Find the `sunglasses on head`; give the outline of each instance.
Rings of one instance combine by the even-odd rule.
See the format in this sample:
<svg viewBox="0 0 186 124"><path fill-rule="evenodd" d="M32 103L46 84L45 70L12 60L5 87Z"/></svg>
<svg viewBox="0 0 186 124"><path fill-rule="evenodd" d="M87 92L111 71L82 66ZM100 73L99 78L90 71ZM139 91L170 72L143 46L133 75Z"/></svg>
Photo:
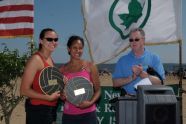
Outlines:
<svg viewBox="0 0 186 124"><path fill-rule="evenodd" d="M135 39L129 39L129 42L133 42L136 41L137 42L141 39L137 38Z"/></svg>
<svg viewBox="0 0 186 124"><path fill-rule="evenodd" d="M56 43L58 40L58 38L43 38L45 39L49 42L55 41Z"/></svg>

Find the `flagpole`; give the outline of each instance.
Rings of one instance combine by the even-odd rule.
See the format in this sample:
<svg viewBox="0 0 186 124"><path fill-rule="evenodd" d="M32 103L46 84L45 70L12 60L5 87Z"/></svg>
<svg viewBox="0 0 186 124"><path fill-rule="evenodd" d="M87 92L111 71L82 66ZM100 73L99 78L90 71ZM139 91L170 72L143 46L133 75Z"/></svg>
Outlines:
<svg viewBox="0 0 186 124"><path fill-rule="evenodd" d="M183 124L183 111L182 110L183 108L182 103L183 105L182 101L182 97L183 93L186 93L186 92L183 88L182 86L183 72L182 57L182 40L179 40L179 73L178 71L179 75L180 78L179 79L179 84L178 88L179 92L177 93L179 93L178 98L179 96L180 108L180 124Z"/></svg>
<svg viewBox="0 0 186 124"><path fill-rule="evenodd" d="M30 46L30 50L31 56L33 54L34 48L34 44L33 37L31 37Z"/></svg>
<svg viewBox="0 0 186 124"><path fill-rule="evenodd" d="M27 44L29 52L29 56L31 56L35 50L34 51L35 47L34 40L33 41L33 36L30 36L29 39L30 39L28 43Z"/></svg>

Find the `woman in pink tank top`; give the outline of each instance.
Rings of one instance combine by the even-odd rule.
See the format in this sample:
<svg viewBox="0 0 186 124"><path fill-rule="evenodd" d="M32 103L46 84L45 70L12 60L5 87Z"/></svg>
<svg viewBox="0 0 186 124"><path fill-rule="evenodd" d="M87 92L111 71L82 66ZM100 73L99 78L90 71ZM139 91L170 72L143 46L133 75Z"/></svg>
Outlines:
<svg viewBox="0 0 186 124"><path fill-rule="evenodd" d="M65 93L61 95L61 97L65 104L64 105L64 109L62 119L62 124L97 124L96 110L96 106L95 104L98 99L99 99L101 91L100 88L100 84L99 77L98 73L97 68L94 64L88 61L82 60L81 57L83 53L84 41L81 37L77 36L71 36L68 41L67 45L68 53L70 56L70 60L60 68L61 73L69 80L75 77L79 77L79 76L83 77L87 79L92 83L94 90L94 94L91 100L84 101L81 103L77 105L74 105L69 102L64 98L66 98Z"/></svg>
<svg viewBox="0 0 186 124"><path fill-rule="evenodd" d="M22 80L20 90L21 95L27 96L29 100L26 100L25 108L26 112L26 124L54 124L56 119L56 111L57 101L60 96L60 92L56 92L50 95L46 95L42 92L40 87L39 84L39 76L41 72L41 70L48 66L54 66L54 64L51 57L52 52L54 51L58 44L58 36L56 32L52 29L48 28L42 30L40 34L39 45L39 50L34 54L31 57L28 61L24 70L24 75L23 73Z"/></svg>

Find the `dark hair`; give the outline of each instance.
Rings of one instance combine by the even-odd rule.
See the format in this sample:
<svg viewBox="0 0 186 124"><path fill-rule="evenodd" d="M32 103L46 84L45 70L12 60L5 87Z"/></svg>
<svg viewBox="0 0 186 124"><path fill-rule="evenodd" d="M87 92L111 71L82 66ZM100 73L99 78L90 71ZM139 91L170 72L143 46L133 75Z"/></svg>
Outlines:
<svg viewBox="0 0 186 124"><path fill-rule="evenodd" d="M49 31L55 32L55 33L57 32L53 29L49 28L44 28L46 29L43 29L40 33L39 37L42 41L43 39L44 38L46 33ZM39 51L42 47L41 43L40 42L39 45Z"/></svg>
<svg viewBox="0 0 186 124"><path fill-rule="evenodd" d="M74 42L77 42L75 41L80 40L84 48L84 42L83 38L82 38L79 36L74 35L70 37L69 38L67 43L67 47L70 48ZM71 54L69 53L68 53L69 55Z"/></svg>

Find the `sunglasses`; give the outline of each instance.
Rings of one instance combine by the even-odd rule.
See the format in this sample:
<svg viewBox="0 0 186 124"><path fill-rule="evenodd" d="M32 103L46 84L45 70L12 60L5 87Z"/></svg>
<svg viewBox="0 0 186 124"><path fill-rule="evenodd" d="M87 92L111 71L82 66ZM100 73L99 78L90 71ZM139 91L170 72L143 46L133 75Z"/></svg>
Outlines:
<svg viewBox="0 0 186 124"><path fill-rule="evenodd" d="M43 38L45 39L49 42L53 42L51 41L57 42L58 40L58 38Z"/></svg>
<svg viewBox="0 0 186 124"><path fill-rule="evenodd" d="M129 39L129 42L133 42L136 41L137 42L141 39L135 38L137 39Z"/></svg>

